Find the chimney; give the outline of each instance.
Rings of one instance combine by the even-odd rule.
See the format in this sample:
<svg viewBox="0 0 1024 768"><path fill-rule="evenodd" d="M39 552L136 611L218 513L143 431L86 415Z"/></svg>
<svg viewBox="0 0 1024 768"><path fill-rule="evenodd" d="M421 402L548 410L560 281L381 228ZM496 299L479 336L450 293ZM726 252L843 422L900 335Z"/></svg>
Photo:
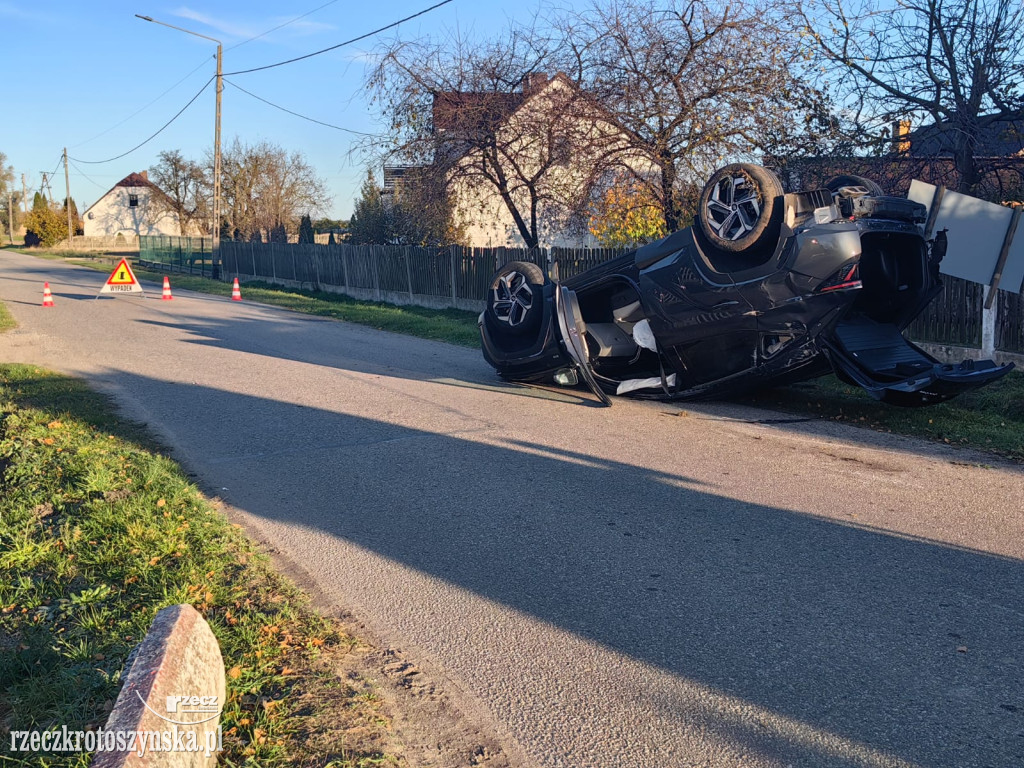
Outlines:
<svg viewBox="0 0 1024 768"><path fill-rule="evenodd" d="M141 170L140 173L141 177L145 180L148 181L148 170Z"/></svg>
<svg viewBox="0 0 1024 768"><path fill-rule="evenodd" d="M524 76L523 81L523 93L527 95L532 95L543 89L547 84L549 80L546 74L533 72Z"/></svg>
<svg viewBox="0 0 1024 768"><path fill-rule="evenodd" d="M911 147L910 135L911 127L911 121L909 120L897 120L892 123L892 135L893 151L899 155L908 155Z"/></svg>

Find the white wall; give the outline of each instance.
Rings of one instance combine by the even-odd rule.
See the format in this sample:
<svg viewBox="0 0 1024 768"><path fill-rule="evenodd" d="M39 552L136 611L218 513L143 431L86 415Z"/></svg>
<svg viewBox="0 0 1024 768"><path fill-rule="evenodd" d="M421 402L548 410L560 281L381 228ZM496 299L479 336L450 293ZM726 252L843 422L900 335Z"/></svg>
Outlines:
<svg viewBox="0 0 1024 768"><path fill-rule="evenodd" d="M564 165L556 164L545 171L540 191L545 199L538 206L539 247L595 247L598 241L586 230L586 222L570 222L566 210L552 201L571 199L589 186L597 155L611 151L619 144L619 160L641 173L650 172L651 164L643 158L631 158L621 145L623 137L617 130L590 109L585 101L574 99L574 88L561 78L556 78L522 104L500 127L498 142L505 152L512 156L526 177L532 175L541 167L538 152L546 152L545 131L566 136L572 151ZM510 211L494 186L472 169L480 163L479 156L472 152L458 161L462 168L451 181L449 188L457 219L466 230L465 244L475 247L523 247L524 243ZM528 193L523 189L515 189L516 179L509 172L513 199L528 228L530 211Z"/></svg>
<svg viewBox="0 0 1024 768"><path fill-rule="evenodd" d="M84 216L84 233L86 237L101 236L115 236L119 233L126 235L164 235L177 236L181 234L177 219L174 213L166 209L156 198L160 194L150 187L116 187L95 203ZM130 207L129 202L129 194L138 194L138 207Z"/></svg>

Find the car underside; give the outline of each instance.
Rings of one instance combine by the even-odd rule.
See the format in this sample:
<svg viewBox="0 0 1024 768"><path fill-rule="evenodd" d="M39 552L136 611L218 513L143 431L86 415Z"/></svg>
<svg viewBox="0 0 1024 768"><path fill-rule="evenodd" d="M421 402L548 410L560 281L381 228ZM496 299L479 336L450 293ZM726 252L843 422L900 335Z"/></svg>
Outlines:
<svg viewBox="0 0 1024 768"><path fill-rule="evenodd" d="M955 366L941 363L903 337L905 329L942 290L939 267L945 248L944 236L924 239L924 207L901 198L886 197L868 180L852 176L836 177L819 190L784 194L775 176L759 166L736 164L717 171L702 191L697 223L562 282L550 282L537 265L521 262L506 264L494 277L480 324L484 356L504 379L528 383L586 384L607 404L611 395L669 399L722 397L815 377L832 371L887 403L908 406L929 405L998 379L1014 366L968 360Z"/></svg>

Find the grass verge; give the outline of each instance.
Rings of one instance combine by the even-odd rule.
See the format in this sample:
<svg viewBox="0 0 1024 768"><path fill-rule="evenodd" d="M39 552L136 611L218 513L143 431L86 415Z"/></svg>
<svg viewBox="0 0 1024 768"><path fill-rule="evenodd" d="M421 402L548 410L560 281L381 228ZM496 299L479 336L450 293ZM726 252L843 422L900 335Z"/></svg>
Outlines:
<svg viewBox="0 0 1024 768"><path fill-rule="evenodd" d="M120 688L122 669L129 651L141 640L159 608L189 602L203 614L220 642L227 670L228 699L222 715L225 748L221 764L346 766L393 765L398 761L387 754L389 723L372 688L357 678L338 678L337 664L358 645L335 622L316 613L297 589L272 569L267 558L194 487L140 426L117 418L109 401L76 380L25 365L0 365L0 743L9 745L9 730L94 728L104 723ZM86 766L88 755L23 755L0 756L9 765Z"/></svg>
<svg viewBox="0 0 1024 768"><path fill-rule="evenodd" d="M243 300L250 300L308 314L355 323L393 332L470 347L479 347L479 333L476 313L454 309L434 309L359 300L338 293L293 289L255 281L244 283ZM170 275L173 287L226 296L231 295L231 285L203 277L174 274ZM161 281L164 274L137 269L138 275Z"/></svg>
<svg viewBox="0 0 1024 768"><path fill-rule="evenodd" d="M948 402L923 408L901 408L880 404L861 389L841 382L833 375L749 396L743 402L796 414L807 414L887 432L988 451L1018 461L1024 461L1024 372L1012 371L999 381L986 387L963 394Z"/></svg>
<svg viewBox="0 0 1024 768"><path fill-rule="evenodd" d="M337 293L288 288L257 281L244 283L243 298L299 312L368 326L383 330L470 347L479 347L479 333L477 325L477 313L454 309L435 309L359 300ZM230 297L232 285L199 276L170 273L171 287ZM15 249L19 252L51 260L60 260L98 270L110 269L111 258L120 258L121 254L112 255L98 254L93 258L72 257L57 251ZM161 282L165 274L136 267L135 271L140 278Z"/></svg>
<svg viewBox="0 0 1024 768"><path fill-rule="evenodd" d="M1 333L16 327L17 324L7 308L1 301L0 304L0 333Z"/></svg>

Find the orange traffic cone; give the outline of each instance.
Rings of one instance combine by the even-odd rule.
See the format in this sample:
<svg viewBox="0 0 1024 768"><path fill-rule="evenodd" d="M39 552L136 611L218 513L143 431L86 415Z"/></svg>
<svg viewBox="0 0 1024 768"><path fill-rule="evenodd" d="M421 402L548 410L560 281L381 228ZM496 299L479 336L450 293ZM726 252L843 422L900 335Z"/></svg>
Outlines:
<svg viewBox="0 0 1024 768"><path fill-rule="evenodd" d="M50 288L48 282L44 282L43 300L42 307L53 307L54 303Z"/></svg>
<svg viewBox="0 0 1024 768"><path fill-rule="evenodd" d="M234 279L231 298L234 301L240 301L242 300L238 278L237 277Z"/></svg>
<svg viewBox="0 0 1024 768"><path fill-rule="evenodd" d="M163 285L162 300L166 301L173 299L169 279L166 275L164 278Z"/></svg>

